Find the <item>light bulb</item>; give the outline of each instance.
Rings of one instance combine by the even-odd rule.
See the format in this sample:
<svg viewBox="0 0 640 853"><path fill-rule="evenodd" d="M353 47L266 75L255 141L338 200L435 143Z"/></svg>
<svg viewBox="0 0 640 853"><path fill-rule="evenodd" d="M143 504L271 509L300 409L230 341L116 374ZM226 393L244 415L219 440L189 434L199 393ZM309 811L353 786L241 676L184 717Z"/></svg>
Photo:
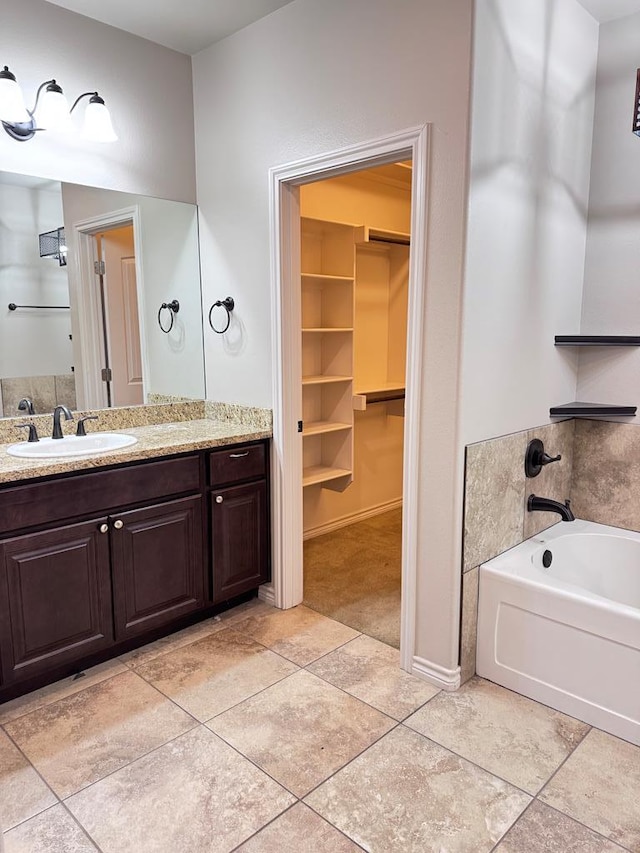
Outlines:
<svg viewBox="0 0 640 853"><path fill-rule="evenodd" d="M91 98L85 110L84 121L82 133L83 137L91 141L100 142L116 142L118 138L114 130L109 112L102 99L96 92Z"/></svg>
<svg viewBox="0 0 640 853"><path fill-rule="evenodd" d="M12 123L28 122L30 117L24 102L23 95L14 75L9 70L6 65L0 73L0 120Z"/></svg>

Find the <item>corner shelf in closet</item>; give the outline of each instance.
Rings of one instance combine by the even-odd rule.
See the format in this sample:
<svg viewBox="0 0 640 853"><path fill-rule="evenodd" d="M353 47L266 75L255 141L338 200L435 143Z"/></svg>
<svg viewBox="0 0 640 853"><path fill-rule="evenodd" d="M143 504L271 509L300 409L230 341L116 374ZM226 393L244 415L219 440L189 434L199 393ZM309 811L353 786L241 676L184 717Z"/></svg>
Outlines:
<svg viewBox="0 0 640 853"><path fill-rule="evenodd" d="M550 417L635 417L637 406L579 402L572 402L550 408ZM640 336L618 335L556 335L554 342L556 346L565 347L611 347L640 346Z"/></svg>

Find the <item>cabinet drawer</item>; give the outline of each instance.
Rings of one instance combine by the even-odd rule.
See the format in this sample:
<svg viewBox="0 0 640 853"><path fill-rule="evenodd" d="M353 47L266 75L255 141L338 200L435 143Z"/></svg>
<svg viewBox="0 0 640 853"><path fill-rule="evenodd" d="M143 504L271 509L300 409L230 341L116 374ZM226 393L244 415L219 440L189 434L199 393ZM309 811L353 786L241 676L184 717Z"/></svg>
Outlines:
<svg viewBox="0 0 640 853"><path fill-rule="evenodd" d="M198 455L193 455L119 468L13 487L0 490L0 535L11 531L94 514L101 514L111 509L144 502L152 502L166 497L200 490L200 464Z"/></svg>
<svg viewBox="0 0 640 853"><path fill-rule="evenodd" d="M266 476L266 457L264 444L235 446L212 452L209 457L209 466L210 484L214 486L258 478Z"/></svg>

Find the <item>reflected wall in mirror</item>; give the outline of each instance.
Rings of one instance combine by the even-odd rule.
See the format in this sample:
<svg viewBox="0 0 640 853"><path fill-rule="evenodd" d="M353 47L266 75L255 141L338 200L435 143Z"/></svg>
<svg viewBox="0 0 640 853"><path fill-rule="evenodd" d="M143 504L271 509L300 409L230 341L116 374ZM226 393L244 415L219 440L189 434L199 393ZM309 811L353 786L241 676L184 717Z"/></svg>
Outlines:
<svg viewBox="0 0 640 853"><path fill-rule="evenodd" d="M84 409L152 402L165 398L202 399L205 395L197 211L194 205L0 172L0 416L15 417L26 413L16 408L23 397L33 401L36 414L50 412L57 403ZM40 257L39 235L63 226L65 230L66 266L54 258ZM180 307L167 334L158 325L159 305L178 300ZM171 324L166 309L162 318L165 329Z"/></svg>

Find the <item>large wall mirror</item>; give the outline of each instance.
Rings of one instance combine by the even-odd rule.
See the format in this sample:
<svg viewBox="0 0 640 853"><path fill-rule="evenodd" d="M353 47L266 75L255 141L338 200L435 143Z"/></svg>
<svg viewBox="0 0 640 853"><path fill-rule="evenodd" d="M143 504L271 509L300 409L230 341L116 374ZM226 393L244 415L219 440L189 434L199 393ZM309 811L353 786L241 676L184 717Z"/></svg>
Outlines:
<svg viewBox="0 0 640 853"><path fill-rule="evenodd" d="M17 405L25 398L32 402L35 414L48 413L60 402L74 409L93 409L156 402L174 398L203 399L205 394L197 208L189 204L0 172L0 417L23 416Z"/></svg>

